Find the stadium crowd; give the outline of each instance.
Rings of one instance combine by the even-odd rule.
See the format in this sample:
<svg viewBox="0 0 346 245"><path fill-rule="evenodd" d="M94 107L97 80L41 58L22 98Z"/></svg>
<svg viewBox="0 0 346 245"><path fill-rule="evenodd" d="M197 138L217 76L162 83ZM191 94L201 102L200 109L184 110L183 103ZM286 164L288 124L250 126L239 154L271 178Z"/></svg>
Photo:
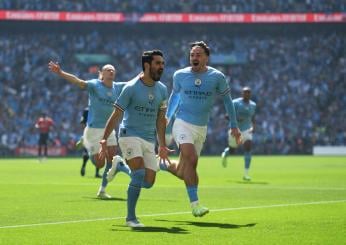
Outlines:
<svg viewBox="0 0 346 245"><path fill-rule="evenodd" d="M59 61L63 69L85 79L97 77L97 64L78 62L75 54L95 53L108 54L117 70L116 81L125 81L141 71L138 64L142 50L160 48L165 53L166 67L162 80L170 89L174 70L188 65L188 42L204 39L210 46L212 53L210 65L217 67L225 73L231 85L233 98L240 97L241 87L246 85L252 87L253 99L257 104L256 127L253 149L254 153L272 154L311 153L313 145L346 145L346 125L343 121L346 117L346 84L345 34L330 33L326 34L308 34L301 36L261 36L250 35L237 37L226 34L215 34L201 35L198 31L182 35L171 33L170 42L166 42L164 34L153 37L150 33L144 34L138 39L130 33L112 34L95 32L84 34L68 34L39 32L29 38L23 33L0 35L0 94L1 98L0 117L0 154L12 154L18 146L37 146L38 134L34 127L34 121L43 110L55 121L55 126L51 134L52 144L68 146L73 154L74 144L83 132L78 122L83 109L87 104L87 94L53 75L48 72L47 63L51 60ZM211 116L209 131L204 153L209 154L219 154L226 144L226 118L222 100L218 99ZM235 52L245 54L247 60L241 64L221 65L213 65L213 55Z"/></svg>
<svg viewBox="0 0 346 245"><path fill-rule="evenodd" d="M211 12L234 13L241 13L245 12L252 13L266 13L289 12L299 13L302 12L343 12L346 10L346 2L338 0L266 0L262 1L254 0L235 0L231 1L227 0L192 0L188 1L180 0L173 1L171 0L147 0L143 1L133 0L124 1L120 0L106 0L102 1L96 0L70 1L66 0L56 1L26 0L2 0L0 3L0 9L17 10L33 10L56 11L71 11L86 12L90 11L111 12L137 13L152 12Z"/></svg>

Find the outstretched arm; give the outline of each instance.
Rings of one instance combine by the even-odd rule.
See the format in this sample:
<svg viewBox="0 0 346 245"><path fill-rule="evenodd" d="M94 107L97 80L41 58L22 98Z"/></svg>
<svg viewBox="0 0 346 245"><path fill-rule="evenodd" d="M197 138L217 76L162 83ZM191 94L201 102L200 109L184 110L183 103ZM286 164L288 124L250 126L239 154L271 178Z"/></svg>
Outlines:
<svg viewBox="0 0 346 245"><path fill-rule="evenodd" d="M49 70L54 73L55 73L64 79L72 83L72 84L76 84L78 86L82 89L85 89L87 85L87 83L83 80L79 78L72 74L66 72L61 69L60 65L56 62L50 61L48 65Z"/></svg>

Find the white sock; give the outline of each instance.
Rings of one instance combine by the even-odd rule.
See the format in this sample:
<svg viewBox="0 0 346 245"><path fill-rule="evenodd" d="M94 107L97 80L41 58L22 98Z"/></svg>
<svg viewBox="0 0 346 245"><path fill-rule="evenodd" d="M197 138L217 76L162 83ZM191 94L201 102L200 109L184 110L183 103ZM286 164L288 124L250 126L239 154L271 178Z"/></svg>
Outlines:
<svg viewBox="0 0 346 245"><path fill-rule="evenodd" d="M101 186L100 185L99 192L105 192L105 187Z"/></svg>
<svg viewBox="0 0 346 245"><path fill-rule="evenodd" d="M249 172L249 169L246 169L245 167L244 172L244 176L248 176Z"/></svg>
<svg viewBox="0 0 346 245"><path fill-rule="evenodd" d="M191 207L192 208L196 207L199 203L198 200L190 203Z"/></svg>

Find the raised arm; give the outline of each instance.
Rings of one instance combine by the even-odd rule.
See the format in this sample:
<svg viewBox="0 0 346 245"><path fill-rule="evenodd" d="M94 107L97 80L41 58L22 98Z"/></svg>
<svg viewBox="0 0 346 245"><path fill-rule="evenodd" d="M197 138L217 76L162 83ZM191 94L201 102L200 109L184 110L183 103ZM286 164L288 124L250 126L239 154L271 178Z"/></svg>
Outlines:
<svg viewBox="0 0 346 245"><path fill-rule="evenodd" d="M50 61L48 65L49 70L54 73L66 80L78 86L82 89L85 89L87 85L86 81L83 80L72 74L66 72L61 69L60 65L56 62Z"/></svg>

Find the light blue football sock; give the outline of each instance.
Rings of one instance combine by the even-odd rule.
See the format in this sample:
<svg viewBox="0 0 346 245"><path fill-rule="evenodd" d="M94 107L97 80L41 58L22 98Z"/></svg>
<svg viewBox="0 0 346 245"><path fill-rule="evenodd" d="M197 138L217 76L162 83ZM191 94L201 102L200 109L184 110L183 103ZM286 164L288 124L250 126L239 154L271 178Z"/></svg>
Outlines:
<svg viewBox="0 0 346 245"><path fill-rule="evenodd" d="M128 188L127 195L128 193L127 204L127 217L126 219L127 221L136 219L136 213L135 211L137 202L140 194L142 182L143 182L145 174L145 169L136 169L138 170L133 170L131 173L131 181Z"/></svg>
<svg viewBox="0 0 346 245"><path fill-rule="evenodd" d="M245 152L244 155L245 169L249 169L250 168L251 160L251 156L252 158L251 152Z"/></svg>
<svg viewBox="0 0 346 245"><path fill-rule="evenodd" d="M119 172L124 172L126 174L130 176L131 174L131 170L128 165L123 163L124 162L120 162L117 164L117 168L116 170L117 172L121 171Z"/></svg>
<svg viewBox="0 0 346 245"><path fill-rule="evenodd" d="M107 163L102 176L102 187L105 188L107 186L108 182L106 176L107 178L107 174L109 170L112 166L112 162L108 163Z"/></svg>
<svg viewBox="0 0 346 245"><path fill-rule="evenodd" d="M196 186L186 186L187 191L190 201L190 203L197 201L198 201L198 197L197 193L198 187Z"/></svg>

